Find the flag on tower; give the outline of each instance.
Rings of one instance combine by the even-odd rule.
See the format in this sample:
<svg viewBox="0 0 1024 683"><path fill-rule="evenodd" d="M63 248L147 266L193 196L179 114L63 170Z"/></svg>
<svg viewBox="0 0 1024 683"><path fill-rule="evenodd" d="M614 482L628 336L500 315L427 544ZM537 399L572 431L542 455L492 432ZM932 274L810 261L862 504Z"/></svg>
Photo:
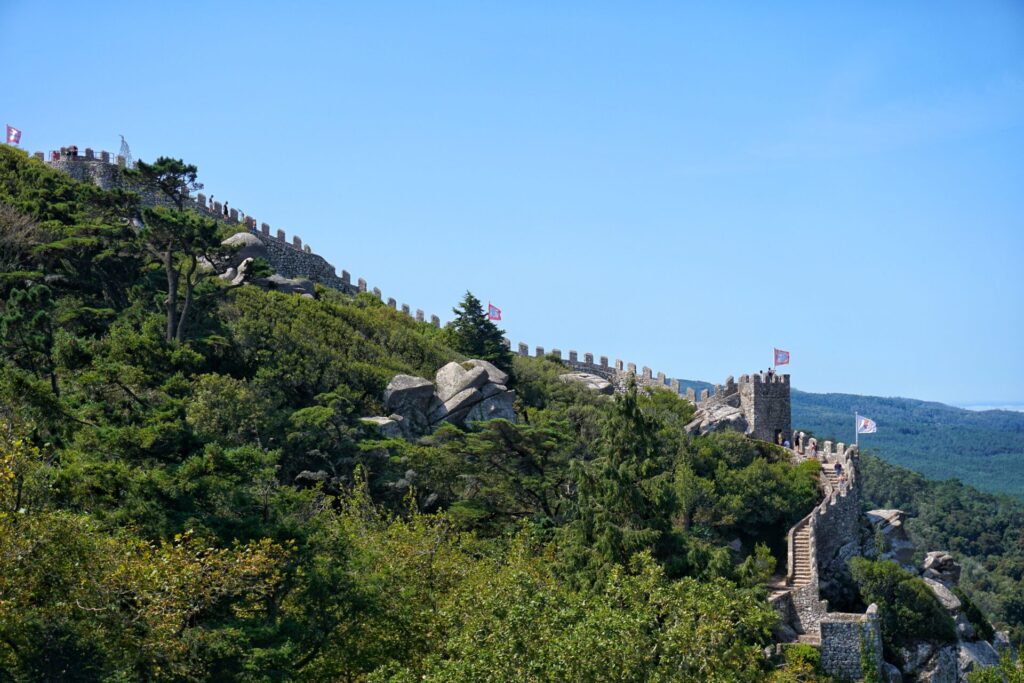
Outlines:
<svg viewBox="0 0 1024 683"><path fill-rule="evenodd" d="M781 365L785 365L790 363L790 352L776 348L774 350L774 363L776 366Z"/></svg>
<svg viewBox="0 0 1024 683"><path fill-rule="evenodd" d="M6 142L9 144L19 144L22 132L21 130L17 129L12 126L8 124L6 127Z"/></svg>
<svg viewBox="0 0 1024 683"><path fill-rule="evenodd" d="M857 415L857 434L869 434L877 432L877 426L875 422L869 418Z"/></svg>
<svg viewBox="0 0 1024 683"><path fill-rule="evenodd" d="M488 304L488 312L487 314L488 320L501 320L501 309L489 303Z"/></svg>

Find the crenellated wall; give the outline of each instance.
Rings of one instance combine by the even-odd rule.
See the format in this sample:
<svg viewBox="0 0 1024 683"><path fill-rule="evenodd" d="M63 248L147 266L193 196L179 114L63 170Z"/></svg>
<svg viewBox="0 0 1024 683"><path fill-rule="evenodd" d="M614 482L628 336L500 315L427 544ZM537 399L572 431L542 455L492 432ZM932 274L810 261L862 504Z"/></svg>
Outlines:
<svg viewBox="0 0 1024 683"><path fill-rule="evenodd" d="M881 666L881 634L876 605L870 606L865 614L828 612L828 601L821 599L821 583L833 580L844 570L844 546L859 543L861 504L861 484L859 478L859 456L857 447L826 441L815 454L802 437L800 446L793 448L798 459L813 457L821 460L823 499L811 513L797 523L788 533L788 562L786 582L790 587L788 597L792 623L800 633L816 636L822 656L822 667L826 672L842 681L860 680L865 674L862 669L863 663L870 661L878 672ZM797 543L802 531L806 531L809 545L810 578L798 583L796 571ZM844 481L833 474L836 463L841 464ZM780 594L774 599L782 606L787 597Z"/></svg>
<svg viewBox="0 0 1024 683"><path fill-rule="evenodd" d="M821 640L820 647L822 669L840 681L857 681L867 678L863 665L868 662L873 666L876 680L882 664L882 649L881 628L877 605L871 604L864 614L840 613L829 613L820 625Z"/></svg>
<svg viewBox="0 0 1024 683"><path fill-rule="evenodd" d="M595 356L587 351L581 358L576 350L570 350L566 358L560 349L555 348L546 354L543 346L536 346L534 355L539 358L550 354L575 371L597 375L613 383L620 391L624 390L628 376L632 373L638 386L658 386L672 389L679 393L679 380L668 380L663 372L659 372L655 375L650 368L644 366L638 374L636 364L615 359L614 365L610 364L608 356L600 356L595 362ZM519 342L517 352L519 356L530 357L529 347L526 343ZM506 339L506 344L511 348L510 342Z"/></svg>
<svg viewBox="0 0 1024 683"><path fill-rule="evenodd" d="M835 485L827 476L823 476L822 484L824 497L811 513L797 523L788 533L789 553L788 581L792 584L794 576L794 544L797 532L806 526L810 530L811 551L811 567L815 585L822 579L828 580L834 572L833 564L843 546L858 540L861 510L861 487L858 474L859 454L856 446L839 443L834 446L831 441L826 441L816 454L825 468L834 467L835 463L839 463L847 482ZM802 443L794 450L799 456L806 456L811 450L808 444Z"/></svg>
<svg viewBox="0 0 1024 683"><path fill-rule="evenodd" d="M247 231L256 236L266 248L268 260L277 273L288 278L301 278L352 294L369 291L379 299L383 299L380 288L369 289L365 279L359 277L354 284L348 271L342 270L340 276L333 265L317 254L295 234L289 239L283 229L272 230L269 224L259 221L248 213L200 192L189 198L187 207L201 214ZM171 202L163 195L141 185L124 175L124 171L127 167L125 158L102 151L98 153L87 147L82 154L75 145L50 152L48 159L42 152L35 152L34 157L80 181L93 183L104 189L123 189L138 193L146 206L170 206ZM417 320L440 327L441 319L435 315L426 316L420 308L413 312L409 305L402 303L401 310ZM398 311L397 302L389 297L386 303Z"/></svg>

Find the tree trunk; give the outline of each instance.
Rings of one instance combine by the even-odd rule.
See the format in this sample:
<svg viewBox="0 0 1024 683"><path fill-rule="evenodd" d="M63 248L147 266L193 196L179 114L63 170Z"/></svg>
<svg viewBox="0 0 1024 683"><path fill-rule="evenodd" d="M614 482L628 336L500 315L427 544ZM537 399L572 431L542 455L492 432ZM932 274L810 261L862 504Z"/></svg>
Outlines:
<svg viewBox="0 0 1024 683"><path fill-rule="evenodd" d="M168 245L164 258L164 262L167 281L167 297L165 304L167 319L166 342L174 341L178 323L177 303L179 279L180 275L175 266L174 261L174 255L171 245Z"/></svg>
<svg viewBox="0 0 1024 683"><path fill-rule="evenodd" d="M197 258L194 254L190 255L191 261L189 268L185 276L185 296L176 331L175 337L179 343L184 341L187 324L187 319L193 299L193 294L196 283L195 275L197 267Z"/></svg>

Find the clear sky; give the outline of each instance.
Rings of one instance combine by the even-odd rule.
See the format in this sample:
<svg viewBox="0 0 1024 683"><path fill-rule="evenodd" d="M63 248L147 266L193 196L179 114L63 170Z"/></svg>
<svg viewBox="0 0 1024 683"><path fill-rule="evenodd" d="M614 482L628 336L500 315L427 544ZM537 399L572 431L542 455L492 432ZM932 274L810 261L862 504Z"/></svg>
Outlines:
<svg viewBox="0 0 1024 683"><path fill-rule="evenodd" d="M24 131L22 146L32 152L72 144L116 151L123 133L140 159L172 154L198 165L208 193L302 239L331 262L399 300L445 318L466 289L501 307L511 341L610 356L682 377L717 381L769 365L773 345L791 350L793 382L800 389L905 396L957 403L1024 402L1024 4L1018 0L958 2L774 3L269 3L65 2L0 0L0 118Z"/></svg>

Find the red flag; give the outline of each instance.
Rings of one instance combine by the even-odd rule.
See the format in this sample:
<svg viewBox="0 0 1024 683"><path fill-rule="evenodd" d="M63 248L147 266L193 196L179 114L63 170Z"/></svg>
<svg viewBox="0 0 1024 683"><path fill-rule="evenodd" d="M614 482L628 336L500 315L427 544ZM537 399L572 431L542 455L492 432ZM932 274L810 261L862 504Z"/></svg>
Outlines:
<svg viewBox="0 0 1024 683"><path fill-rule="evenodd" d="M501 320L501 309L488 303L488 312L487 314L488 320Z"/></svg>
<svg viewBox="0 0 1024 683"><path fill-rule="evenodd" d="M776 348L774 350L774 363L776 366L781 365L785 365L790 363L790 352Z"/></svg>
<svg viewBox="0 0 1024 683"><path fill-rule="evenodd" d="M6 127L6 142L9 144L19 144L22 132L21 130L17 129L12 126L8 124Z"/></svg>

